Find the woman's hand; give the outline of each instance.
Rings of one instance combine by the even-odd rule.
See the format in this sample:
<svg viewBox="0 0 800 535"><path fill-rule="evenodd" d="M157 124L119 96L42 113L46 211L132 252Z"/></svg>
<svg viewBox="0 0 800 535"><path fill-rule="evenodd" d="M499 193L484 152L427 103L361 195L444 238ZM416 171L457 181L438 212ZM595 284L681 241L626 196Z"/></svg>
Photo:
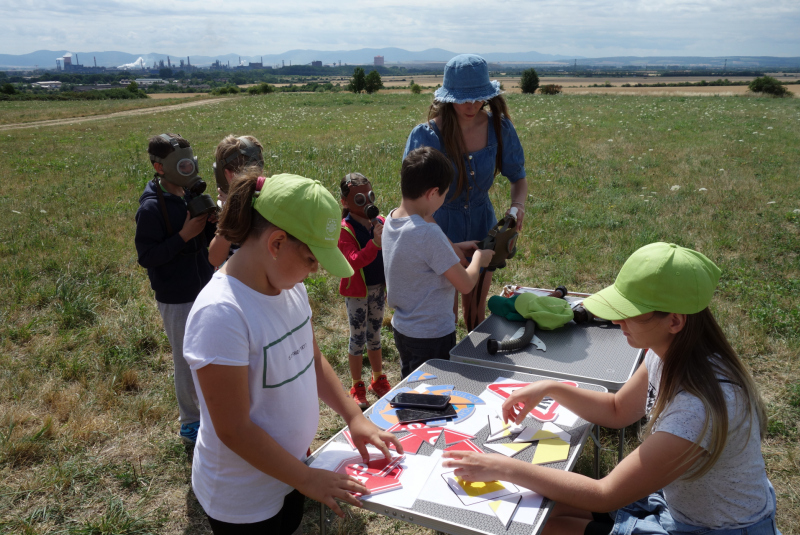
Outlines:
<svg viewBox="0 0 800 535"><path fill-rule="evenodd" d="M442 458L446 459L443 463L443 467L448 468L455 468L454 474L467 481L474 482L495 481L493 480L504 479L505 468L506 464L510 459L500 454L484 454L475 452L455 451L445 451Z"/></svg>
<svg viewBox="0 0 800 535"><path fill-rule="evenodd" d="M369 461L369 455L366 445L371 444L378 448L388 460L392 457L388 446L392 442L400 455L404 452L398 438L394 434L382 430L366 419L362 414L352 419L349 424L350 434L356 447L365 463Z"/></svg>
<svg viewBox="0 0 800 535"><path fill-rule="evenodd" d="M227 193L223 192L220 188L217 188L218 198L218 200L225 204L227 200Z"/></svg>
<svg viewBox="0 0 800 535"><path fill-rule="evenodd" d="M306 475L301 484L296 487L299 492L312 499L326 505L340 517L344 518L344 513L334 499L338 499L360 508L363 504L350 492L355 492L365 495L370 494L369 490L357 480L354 477L326 470L309 468Z"/></svg>
<svg viewBox="0 0 800 535"><path fill-rule="evenodd" d="M506 211L506 215L510 215L509 214L512 208L516 208L516 228L518 232L521 232L523 228L523 222L525 217L525 213L524 208L519 205L522 203L512 203L512 206Z"/></svg>
<svg viewBox="0 0 800 535"><path fill-rule="evenodd" d="M507 422L521 423L529 412L538 405L545 396L549 385L553 381L537 381L523 388L514 391L502 405L502 412L504 421ZM519 404L524 406L521 410L517 405Z"/></svg>

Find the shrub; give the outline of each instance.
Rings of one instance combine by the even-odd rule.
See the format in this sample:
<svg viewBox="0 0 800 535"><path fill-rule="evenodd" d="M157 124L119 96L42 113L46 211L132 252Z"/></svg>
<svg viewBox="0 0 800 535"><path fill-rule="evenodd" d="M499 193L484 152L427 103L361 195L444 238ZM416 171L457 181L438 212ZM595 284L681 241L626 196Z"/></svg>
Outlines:
<svg viewBox="0 0 800 535"><path fill-rule="evenodd" d="M13 95L17 93L17 92L14 86L10 83L4 83L0 89L0 93L9 95Z"/></svg>
<svg viewBox="0 0 800 535"><path fill-rule="evenodd" d="M755 78L748 86L749 90L755 93L764 93L778 97L791 96L792 94L783 84L773 77L767 76Z"/></svg>
<svg viewBox="0 0 800 535"><path fill-rule="evenodd" d="M412 83L410 86L411 93L414 94L420 94L421 92L421 86L415 83Z"/></svg>
<svg viewBox="0 0 800 535"><path fill-rule="evenodd" d="M546 95L554 95L562 93L562 86L554 84L546 84L548 85L541 86L540 90L541 94Z"/></svg>
<svg viewBox="0 0 800 535"><path fill-rule="evenodd" d="M530 68L523 71L521 77L520 83L520 87L523 93L532 94L539 88L539 78L537 73L534 68Z"/></svg>
<svg viewBox="0 0 800 535"><path fill-rule="evenodd" d="M139 90L138 83L135 81L131 81L129 85L127 86L127 90L133 93L135 93Z"/></svg>

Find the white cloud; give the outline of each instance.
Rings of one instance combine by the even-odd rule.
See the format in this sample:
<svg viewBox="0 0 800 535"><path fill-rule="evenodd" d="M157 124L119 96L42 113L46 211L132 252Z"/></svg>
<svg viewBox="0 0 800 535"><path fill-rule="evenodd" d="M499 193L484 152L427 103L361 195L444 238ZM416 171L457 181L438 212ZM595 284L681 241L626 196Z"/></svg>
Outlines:
<svg viewBox="0 0 800 535"><path fill-rule="evenodd" d="M119 50L135 53L161 52L180 56L237 53L247 55L278 53L293 49L346 50L368 47L397 47L413 50L439 47L454 51L505 52L536 50L543 53L586 56L631 55L755 55L800 56L800 3L795 0L775 0L767 4L753 0L540 0L511 0L489 3L470 0L414 0L386 2L359 0L343 3L303 0L290 2L230 4L207 0L176 0L166 3L153 0L131 1L30 0L26 2L5 2L0 7L0 53L21 54L44 48L79 50Z"/></svg>

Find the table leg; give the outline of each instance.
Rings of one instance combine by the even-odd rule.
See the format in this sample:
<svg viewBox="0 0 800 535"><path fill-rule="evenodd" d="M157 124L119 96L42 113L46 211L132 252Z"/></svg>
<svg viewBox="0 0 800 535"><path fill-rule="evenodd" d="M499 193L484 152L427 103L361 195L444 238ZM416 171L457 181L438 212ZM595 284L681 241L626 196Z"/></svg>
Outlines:
<svg viewBox="0 0 800 535"><path fill-rule="evenodd" d="M325 507L324 503L320 502L319 505L320 506L319 513L319 535L326 535L326 526L325 511Z"/></svg>
<svg viewBox="0 0 800 535"><path fill-rule="evenodd" d="M595 479L599 479L599 472L600 474L599 466L600 444L599 440L600 438L600 429L599 425L595 425L593 432L595 436L594 444L595 448L594 455L594 475Z"/></svg>
<svg viewBox="0 0 800 535"><path fill-rule="evenodd" d="M618 462L621 462L624 456L625 429L624 427L619 430L619 437L618 458Z"/></svg>

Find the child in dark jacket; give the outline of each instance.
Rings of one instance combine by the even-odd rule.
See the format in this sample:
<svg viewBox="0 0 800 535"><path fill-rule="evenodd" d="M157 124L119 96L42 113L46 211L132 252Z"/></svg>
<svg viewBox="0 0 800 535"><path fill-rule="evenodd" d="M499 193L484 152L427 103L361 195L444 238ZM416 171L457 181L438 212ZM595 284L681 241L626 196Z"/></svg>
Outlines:
<svg viewBox="0 0 800 535"><path fill-rule="evenodd" d="M182 186L198 182L197 162L192 153L189 142L176 134L164 134L150 138L148 152L156 174L146 186L140 198L140 206L136 214L135 243L139 264L146 269L172 350L174 369L174 382L181 423L180 435L190 446L195 442L200 418L197 396L190 370L183 356L183 343L186 320L196 297L212 276L214 270L208 259L208 246L216 231L216 224L205 214L191 218L186 204L195 197Z"/></svg>
<svg viewBox="0 0 800 535"><path fill-rule="evenodd" d="M382 370L381 328L383 321L385 297L385 281L381 248L381 240L384 220L374 205L375 196L369 180L360 173L350 173L340 182L341 200L343 207L342 229L338 246L356 273L352 277L341 279L340 292L345 298L350 327L349 362L353 384L349 394L362 409L367 409L366 386L362 379L363 350L365 345L372 370L372 377L368 388L380 399L390 390L391 386Z"/></svg>

